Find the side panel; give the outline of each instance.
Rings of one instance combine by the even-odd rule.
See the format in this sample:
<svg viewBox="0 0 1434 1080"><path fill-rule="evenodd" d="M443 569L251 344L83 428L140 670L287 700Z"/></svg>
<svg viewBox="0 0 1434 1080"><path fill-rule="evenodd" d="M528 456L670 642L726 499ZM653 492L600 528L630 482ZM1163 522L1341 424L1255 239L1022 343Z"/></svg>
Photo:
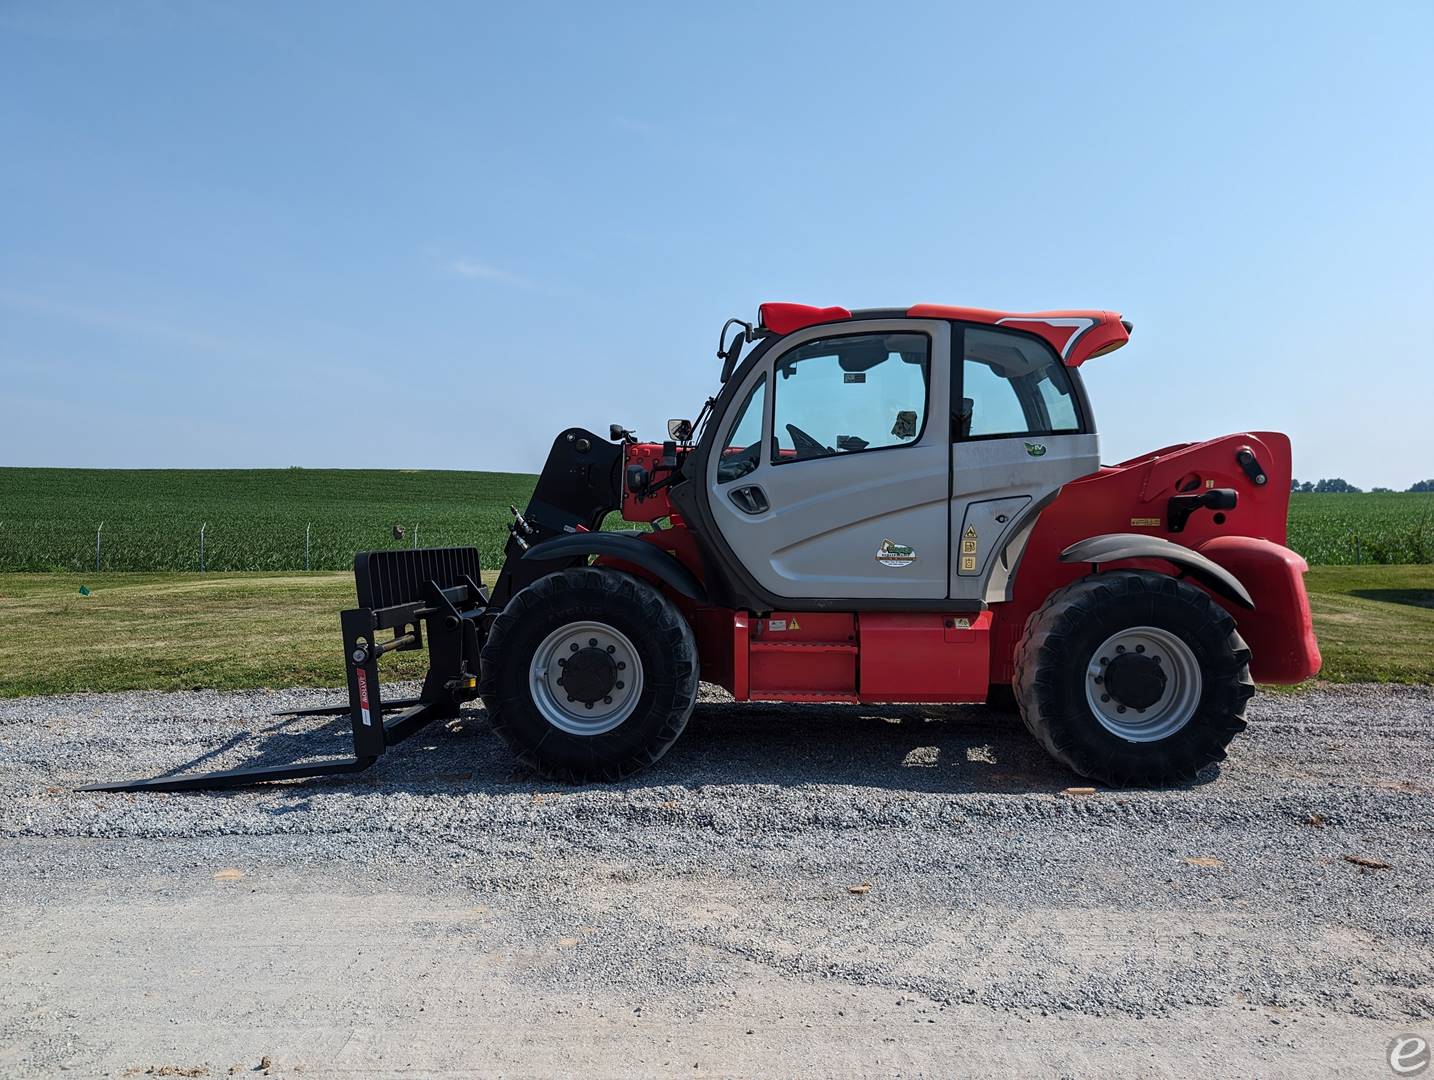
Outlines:
<svg viewBox="0 0 1434 1080"><path fill-rule="evenodd" d="M737 700L776 700L820 703L891 702L976 702L986 700L992 613L889 612L829 613L775 611L762 618L729 609L700 608L692 616L705 650L703 677L727 686Z"/></svg>
<svg viewBox="0 0 1434 1080"><path fill-rule="evenodd" d="M950 510L953 533L950 597L977 601L986 597L988 580L1001 555L1007 567L1015 564L1021 551L1005 551L1008 542L1023 542L1035 514L1061 486L1098 469L1098 437L1094 434L1001 438L952 444L953 493ZM1039 457L1029 448L1040 448Z"/></svg>
<svg viewBox="0 0 1434 1080"><path fill-rule="evenodd" d="M871 702L984 702L988 688L991 611L985 611L972 615L945 615L937 613L863 613L859 616L860 656L859 699Z"/></svg>

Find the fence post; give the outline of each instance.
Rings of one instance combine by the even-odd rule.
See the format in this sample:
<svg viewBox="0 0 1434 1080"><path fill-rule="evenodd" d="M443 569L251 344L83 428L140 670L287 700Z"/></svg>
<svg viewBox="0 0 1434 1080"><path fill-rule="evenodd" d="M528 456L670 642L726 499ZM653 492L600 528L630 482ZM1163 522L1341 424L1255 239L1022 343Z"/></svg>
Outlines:
<svg viewBox="0 0 1434 1080"><path fill-rule="evenodd" d="M305 567L306 571L311 570L311 559L310 555L311 535L311 521L306 527L305 550Z"/></svg>
<svg viewBox="0 0 1434 1080"><path fill-rule="evenodd" d="M419 524L415 522L413 533L413 542L412 546L415 551L418 547Z"/></svg>
<svg viewBox="0 0 1434 1080"><path fill-rule="evenodd" d="M1354 534L1355 558L1355 565L1361 565L1361 560L1362 560L1360 540L1358 533Z"/></svg>
<svg viewBox="0 0 1434 1080"><path fill-rule="evenodd" d="M207 527L207 522L202 524L200 532L199 555L199 568L201 573L206 573L205 562L205 534Z"/></svg>
<svg viewBox="0 0 1434 1080"><path fill-rule="evenodd" d="M101 536L104 522L102 520L97 529L95 555L95 571L99 573L101 562Z"/></svg>

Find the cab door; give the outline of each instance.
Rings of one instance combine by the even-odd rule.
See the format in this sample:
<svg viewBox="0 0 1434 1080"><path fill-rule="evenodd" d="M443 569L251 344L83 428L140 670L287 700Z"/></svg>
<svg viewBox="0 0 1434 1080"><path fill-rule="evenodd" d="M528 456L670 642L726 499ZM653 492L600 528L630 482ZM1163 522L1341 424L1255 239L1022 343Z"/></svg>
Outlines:
<svg viewBox="0 0 1434 1080"><path fill-rule="evenodd" d="M1007 599L1019 557L1039 514L1065 483L1098 470L1099 450L1093 420L1078 377L1043 340L1033 335L992 326L956 328L956 353L953 357L952 497L950 507L952 537L951 598L970 601L998 602Z"/></svg>
<svg viewBox="0 0 1434 1080"><path fill-rule="evenodd" d="M722 538L750 575L768 592L779 598L855 600L941 600L948 596L950 567L950 324L939 320L863 320L796 331L747 375L733 398L741 403L721 433L705 477L709 505Z"/></svg>

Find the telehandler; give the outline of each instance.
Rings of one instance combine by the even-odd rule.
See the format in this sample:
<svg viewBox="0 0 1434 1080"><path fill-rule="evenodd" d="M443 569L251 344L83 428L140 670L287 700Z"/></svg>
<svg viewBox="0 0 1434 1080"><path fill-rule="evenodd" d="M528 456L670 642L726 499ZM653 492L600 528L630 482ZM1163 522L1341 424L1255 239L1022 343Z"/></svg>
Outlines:
<svg viewBox="0 0 1434 1080"><path fill-rule="evenodd" d="M693 421L670 420L665 442L647 442L614 424L607 439L579 427L558 433L527 508L516 510L496 584L482 587L475 548L380 550L356 556L357 607L341 614L349 704L320 711L351 716L355 755L334 761L96 785L101 790L191 790L366 769L394 742L481 695L491 725L524 764L547 776L575 782L620 779L657 761L685 729L702 679L726 688L735 699L817 703L984 702L1014 707L1046 751L1077 773L1109 785L1182 784L1225 757L1256 683L1296 683L1320 669L1300 556L1284 546L1292 460L1286 435L1257 431L1168 446L1115 465L1100 465L1095 421L1079 368L1127 343L1132 325L1110 311L1003 312L937 305L857 310L769 302L755 324L729 319L719 338L720 388ZM379 682L380 657L427 644L431 665L418 698L385 702ZM613 511L637 529L603 531Z"/></svg>

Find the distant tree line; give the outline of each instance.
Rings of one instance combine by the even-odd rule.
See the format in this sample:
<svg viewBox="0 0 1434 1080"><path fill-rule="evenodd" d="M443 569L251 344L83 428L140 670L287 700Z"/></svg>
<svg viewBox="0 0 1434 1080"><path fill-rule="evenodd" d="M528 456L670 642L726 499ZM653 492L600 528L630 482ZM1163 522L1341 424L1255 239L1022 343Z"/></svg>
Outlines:
<svg viewBox="0 0 1434 1080"><path fill-rule="evenodd" d="M1362 489L1349 483L1341 477L1321 479L1314 482L1291 479L1291 492L1336 493L1361 493ZM1434 492L1434 479L1417 481L1406 490L1410 493L1427 493ZM1372 493L1393 493L1393 489L1379 486L1372 488Z"/></svg>

